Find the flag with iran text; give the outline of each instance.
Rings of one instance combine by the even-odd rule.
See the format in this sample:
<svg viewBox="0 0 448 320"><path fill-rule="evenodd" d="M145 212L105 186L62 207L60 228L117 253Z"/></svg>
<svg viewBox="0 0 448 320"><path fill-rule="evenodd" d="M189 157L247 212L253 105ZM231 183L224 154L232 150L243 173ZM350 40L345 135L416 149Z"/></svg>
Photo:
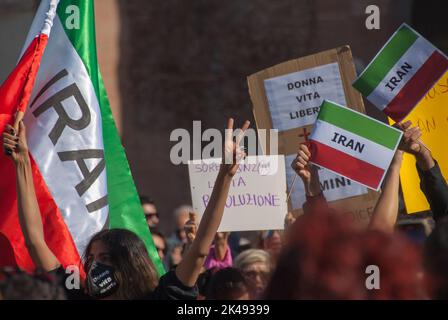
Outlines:
<svg viewBox="0 0 448 320"><path fill-rule="evenodd" d="M316 164L347 178L357 182L375 190L379 189L393 157L402 135L401 131L358 112L332 102L325 100L322 104L310 137L311 153L312 151L311 162Z"/></svg>
<svg viewBox="0 0 448 320"><path fill-rule="evenodd" d="M7 124L13 125L17 129L18 123L22 118L28 104L42 57L46 47L55 15L58 1L54 0L42 7L40 23L30 38L16 66L0 87L0 132L4 131ZM11 160L7 158L5 154L1 151L0 156L0 266L13 265L30 266L30 259L28 253L24 246L23 236L19 226L17 211L17 202L15 169ZM41 200L41 210L45 213L55 204L50 201L51 197L46 190L40 188L35 192ZM34 161L33 164L34 183L38 186L42 183L42 178L38 173ZM46 222L51 225L57 226L59 222L56 216L51 216Z"/></svg>
<svg viewBox="0 0 448 320"><path fill-rule="evenodd" d="M150 256L160 275L164 271L147 226L127 160L114 122L98 64L96 50L94 12L93 0L60 0L51 32L24 118L30 153L33 163L33 178L42 215L46 242L63 266L72 265L81 266L81 258L89 241L94 234L104 229L121 228L131 230L141 238L146 245ZM8 190L2 189L2 198L5 191L11 199L6 206L2 200L2 219L7 219L8 225L1 225L0 253L11 249L16 264L25 269L32 269L33 265L25 247L17 217L15 182L11 181ZM42 0L38 9L25 44L25 49L41 28L50 0Z"/></svg>
<svg viewBox="0 0 448 320"><path fill-rule="evenodd" d="M353 86L380 110L397 122L404 119L445 72L448 68L448 60L445 55L417 32L404 23L393 35L361 74L354 82Z"/></svg>

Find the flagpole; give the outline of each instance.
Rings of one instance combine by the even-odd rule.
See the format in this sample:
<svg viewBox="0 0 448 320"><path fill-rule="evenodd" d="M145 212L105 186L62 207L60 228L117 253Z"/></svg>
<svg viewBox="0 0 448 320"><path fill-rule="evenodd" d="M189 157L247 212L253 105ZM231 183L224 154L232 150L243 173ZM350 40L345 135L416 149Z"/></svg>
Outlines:
<svg viewBox="0 0 448 320"><path fill-rule="evenodd" d="M45 18L39 35L35 37L39 37L43 34L49 37L51 29L53 25L53 21L56 15L56 11L60 0L49 0L48 5L49 6L47 11L45 14ZM24 105L22 109L20 104L16 113L13 127L17 134L18 133L19 125L20 121L22 121L24 117L24 111L27 106ZM31 87L33 87L37 73L32 75L32 79L27 79L24 87L28 86L28 81L31 80ZM41 44L40 45L41 38L38 39L39 42L37 46L38 48ZM33 66L34 64L34 59L37 57L33 57ZM30 71L31 73L31 68Z"/></svg>
<svg viewBox="0 0 448 320"><path fill-rule="evenodd" d="M292 183L290 187L289 193L287 197L286 201L287 203L291 195L296 181L297 175L296 173L293 179Z"/></svg>

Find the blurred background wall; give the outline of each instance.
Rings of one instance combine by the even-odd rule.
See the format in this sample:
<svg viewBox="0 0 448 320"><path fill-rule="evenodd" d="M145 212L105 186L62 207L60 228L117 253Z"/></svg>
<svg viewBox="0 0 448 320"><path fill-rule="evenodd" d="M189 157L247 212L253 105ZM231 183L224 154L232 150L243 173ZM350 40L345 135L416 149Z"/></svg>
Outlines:
<svg viewBox="0 0 448 320"><path fill-rule="evenodd" d="M212 127L223 128L227 117L233 116L241 123L245 118L253 120L245 76L280 62L339 46L349 44L360 68L364 67L396 28L403 22L409 23L443 50L448 53L448 24L444 21L443 1L405 0L270 0L225 1L211 0L153 0L95 0L97 39L99 62L115 118L119 128L139 193L148 195L156 201L159 213L162 217L162 231L172 231L172 211L178 205L191 202L187 166L173 166L169 160L170 148L176 143L169 141L171 131L180 127L192 131L192 120L202 120L202 130ZM0 81L4 80L16 62L39 0L0 0ZM371 4L379 5L381 15L381 30L370 30L365 29L365 8ZM366 103L368 114L382 120L382 115Z"/></svg>

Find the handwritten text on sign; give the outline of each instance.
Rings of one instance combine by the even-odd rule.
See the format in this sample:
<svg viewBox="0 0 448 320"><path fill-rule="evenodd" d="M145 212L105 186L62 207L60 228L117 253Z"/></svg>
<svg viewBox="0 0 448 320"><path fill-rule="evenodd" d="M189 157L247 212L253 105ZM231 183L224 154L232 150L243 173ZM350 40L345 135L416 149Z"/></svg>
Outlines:
<svg viewBox="0 0 448 320"><path fill-rule="evenodd" d="M248 163L242 163L233 179L225 206L224 216L218 231L238 231L283 229L285 215L287 214L285 169L283 156L253 156L246 159ZM219 169L221 160L219 159L190 160L188 165L193 206L197 214L201 217L209 201Z"/></svg>
<svg viewBox="0 0 448 320"><path fill-rule="evenodd" d="M264 80L264 84L265 88L273 124L273 128L283 131L308 125L314 124L321 104L324 99L331 100L340 104L346 105L345 97L338 64L336 63L328 64Z"/></svg>

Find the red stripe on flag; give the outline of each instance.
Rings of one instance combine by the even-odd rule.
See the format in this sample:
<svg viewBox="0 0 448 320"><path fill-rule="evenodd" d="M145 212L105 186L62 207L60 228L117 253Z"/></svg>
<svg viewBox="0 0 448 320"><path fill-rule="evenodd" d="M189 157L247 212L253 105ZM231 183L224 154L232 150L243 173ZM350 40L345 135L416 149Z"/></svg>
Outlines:
<svg viewBox="0 0 448 320"><path fill-rule="evenodd" d="M0 87L0 115L5 115L7 116L15 114L21 101L24 96L24 89L27 84L30 84L30 72L33 62L35 62L35 53L39 46L39 37L36 37L27 48L17 65Z"/></svg>
<svg viewBox="0 0 448 320"><path fill-rule="evenodd" d="M0 266L11 265L11 257L14 256L14 264L27 271L32 271L35 267L28 253L18 218L16 182L16 175L14 166L12 160L7 158L1 150L0 157L0 190L1 194L0 209L0 233L4 235L2 245L0 248ZM41 213L44 230L45 240L48 246L58 259L63 266L74 265L80 267L82 277L83 273L80 256L69 230L64 221L60 212L53 199L35 162L30 156L36 195ZM0 123L0 128L3 132L5 123ZM10 244L5 243L6 239ZM12 248L13 252L9 252Z"/></svg>
<svg viewBox="0 0 448 320"><path fill-rule="evenodd" d="M372 188L377 189L381 181L384 171L384 170L373 165L353 157L347 154L326 145L314 140L310 140L312 157L311 155L311 161L328 169L338 173L350 179L361 183Z"/></svg>
<svg viewBox="0 0 448 320"><path fill-rule="evenodd" d="M36 47L35 47L33 59L24 85L22 94L22 98L18 107L19 111L25 112L29 102L39 68L42 57L46 46L48 41L48 36L45 34L41 34L32 42L37 41Z"/></svg>
<svg viewBox="0 0 448 320"><path fill-rule="evenodd" d="M16 182L16 172L12 160L7 158L0 147L0 266L16 265L25 270L32 271L35 267L28 252L18 218ZM17 110L24 111L28 103L40 62L47 40L47 35L40 35L31 42L18 64L0 87L0 135L5 129L6 124L12 124ZM53 198L48 189L36 163L31 157L31 165L36 196L41 213L44 232L45 242L63 266L75 265L80 267L81 276L85 277L81 265L81 259L69 230Z"/></svg>
<svg viewBox="0 0 448 320"><path fill-rule="evenodd" d="M405 85L383 111L391 118L398 122L404 119L431 88L445 72L448 68L448 59L436 50Z"/></svg>

